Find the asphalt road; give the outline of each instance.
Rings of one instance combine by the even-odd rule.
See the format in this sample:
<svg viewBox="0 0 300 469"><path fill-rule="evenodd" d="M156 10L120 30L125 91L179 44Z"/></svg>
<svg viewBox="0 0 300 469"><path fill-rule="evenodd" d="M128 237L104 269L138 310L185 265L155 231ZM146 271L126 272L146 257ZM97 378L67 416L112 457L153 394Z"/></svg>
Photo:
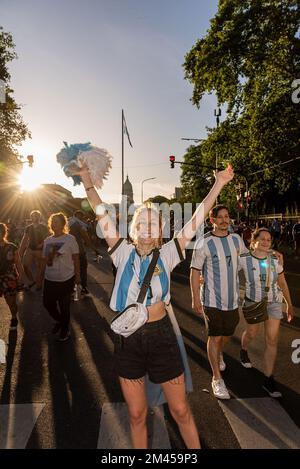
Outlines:
<svg viewBox="0 0 300 469"><path fill-rule="evenodd" d="M91 255L88 271L91 295L72 305L71 340L64 343L56 343L51 334L52 322L43 308L40 292L31 292L20 296L20 324L17 332L9 332L9 314L3 299L0 300L0 338L7 344L6 364L0 365L0 412L9 417L0 429L0 448L6 440L9 426L11 441L22 433L24 442L22 447L31 448L97 448L103 405L109 403L119 403L123 400L113 365L112 355L113 351L112 336L109 325L113 315L108 306L113 280L109 258L105 253L100 263L93 262ZM211 392L211 375L206 353L206 336L203 321L192 312L189 288L185 275L179 272L173 276L172 301L185 343L193 378L194 391L189 397L204 448L238 448L242 446L238 431L234 427ZM223 375L233 399L266 398L266 393L261 389L263 333L262 332L250 352L255 368L251 370L243 369L238 360L240 337L244 324L242 319L233 338L227 347L224 356L228 368ZM294 364L291 359L293 339L300 339L300 325L297 321L293 324L282 323L279 345L276 375L283 397L280 401L280 407L300 429L300 364ZM171 447L178 449L185 448L175 425L164 405L166 427ZM24 423L26 418L19 415L16 408L25 412L28 408L32 419L33 407L37 413L25 429Z"/></svg>

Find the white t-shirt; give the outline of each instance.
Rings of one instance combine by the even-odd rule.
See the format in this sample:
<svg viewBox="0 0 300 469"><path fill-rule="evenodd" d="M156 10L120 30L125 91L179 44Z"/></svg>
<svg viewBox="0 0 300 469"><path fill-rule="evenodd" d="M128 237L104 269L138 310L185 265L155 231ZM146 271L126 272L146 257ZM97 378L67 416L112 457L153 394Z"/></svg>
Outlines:
<svg viewBox="0 0 300 469"><path fill-rule="evenodd" d="M116 278L110 302L110 307L115 311L122 311L129 305L136 302L140 291L140 287L143 281L149 265L152 259L152 253L142 258L137 252L135 246L123 239L121 239L108 251L117 270ZM144 304L149 306L163 300L167 305L170 301L170 274L175 267L184 259L185 252L182 252L178 241L175 237L174 239L163 245L160 249L160 253L154 273L152 277L150 287L145 297Z"/></svg>
<svg viewBox="0 0 300 469"><path fill-rule="evenodd" d="M45 279L52 281L61 282L67 281L75 275L75 270L72 255L79 254L79 249L78 244L74 236L69 234L64 234L64 235L57 237L52 236L48 237L44 240L43 251L43 257L47 259L47 263L45 273Z"/></svg>

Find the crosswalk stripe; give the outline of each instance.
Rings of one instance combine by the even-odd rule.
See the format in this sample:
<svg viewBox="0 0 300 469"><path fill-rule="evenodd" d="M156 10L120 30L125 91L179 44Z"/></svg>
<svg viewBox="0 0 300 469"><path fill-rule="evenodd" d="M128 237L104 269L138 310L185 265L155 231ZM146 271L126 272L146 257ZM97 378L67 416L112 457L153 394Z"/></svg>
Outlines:
<svg viewBox="0 0 300 469"><path fill-rule="evenodd" d="M45 405L42 403L32 403L30 404L18 404L0 405L0 449L24 449L26 446L36 422Z"/></svg>
<svg viewBox="0 0 300 469"><path fill-rule="evenodd" d="M237 438L242 449L300 449L300 430L292 420L280 404L274 399L267 397L265 398L234 399L224 402L218 401Z"/></svg>
<svg viewBox="0 0 300 469"><path fill-rule="evenodd" d="M100 427L97 448L100 449L132 449L130 438L130 431L127 407L125 403L104 403L102 409ZM152 412L149 413L147 424L148 428L148 437L149 441L148 445L150 449L170 449L170 443L164 419L164 414L162 406L152 408Z"/></svg>

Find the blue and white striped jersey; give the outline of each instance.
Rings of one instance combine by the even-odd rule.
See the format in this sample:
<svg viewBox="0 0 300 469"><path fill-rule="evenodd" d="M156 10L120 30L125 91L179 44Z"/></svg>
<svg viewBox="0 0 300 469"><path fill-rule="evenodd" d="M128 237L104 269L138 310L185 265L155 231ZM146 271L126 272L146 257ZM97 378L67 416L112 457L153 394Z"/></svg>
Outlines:
<svg viewBox="0 0 300 469"><path fill-rule="evenodd" d="M199 239L195 246L190 267L201 271L204 279L204 283L201 287L201 301L204 306L215 308L226 311L238 308L239 287L238 272L238 258L240 254L248 251L241 237L237 234L231 233L226 236L222 237L213 234L213 231L205 234L203 239Z"/></svg>
<svg viewBox="0 0 300 469"><path fill-rule="evenodd" d="M261 301L266 295L265 290L268 266L268 258L260 259L254 256L250 252L240 256L239 263L240 268L243 270L246 280L246 289L245 296L251 300L257 302ZM270 286L268 294L268 302L282 302L283 298L282 290L279 287L277 283L278 275L283 272L283 268L279 263L276 257L273 254L270 258L271 265L270 280Z"/></svg>
<svg viewBox="0 0 300 469"><path fill-rule="evenodd" d="M115 282L111 297L110 306L112 310L121 312L129 305L136 302L139 294L142 283L152 258L152 254L142 257L137 252L135 246L124 239L120 239L113 248L108 251L117 270ZM163 300L167 305L170 301L170 274L177 264L181 262L184 258L185 253L181 251L178 240L176 238L163 245L160 249L160 254L144 303L145 305L149 306Z"/></svg>

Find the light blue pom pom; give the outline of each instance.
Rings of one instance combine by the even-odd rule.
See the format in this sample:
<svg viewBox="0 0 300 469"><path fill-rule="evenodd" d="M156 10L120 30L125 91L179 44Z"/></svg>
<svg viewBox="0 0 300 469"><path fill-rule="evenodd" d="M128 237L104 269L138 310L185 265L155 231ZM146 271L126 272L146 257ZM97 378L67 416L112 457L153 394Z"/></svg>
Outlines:
<svg viewBox="0 0 300 469"><path fill-rule="evenodd" d="M87 151L93 149L90 142L85 143L81 143L68 145L67 142L63 142L65 146L56 156L57 161L61 166L68 177L72 177L73 181L74 181L74 185L79 185L81 182L81 178L77 175L73 176L69 176L67 172L68 165L72 162L77 162L77 157L80 152Z"/></svg>

